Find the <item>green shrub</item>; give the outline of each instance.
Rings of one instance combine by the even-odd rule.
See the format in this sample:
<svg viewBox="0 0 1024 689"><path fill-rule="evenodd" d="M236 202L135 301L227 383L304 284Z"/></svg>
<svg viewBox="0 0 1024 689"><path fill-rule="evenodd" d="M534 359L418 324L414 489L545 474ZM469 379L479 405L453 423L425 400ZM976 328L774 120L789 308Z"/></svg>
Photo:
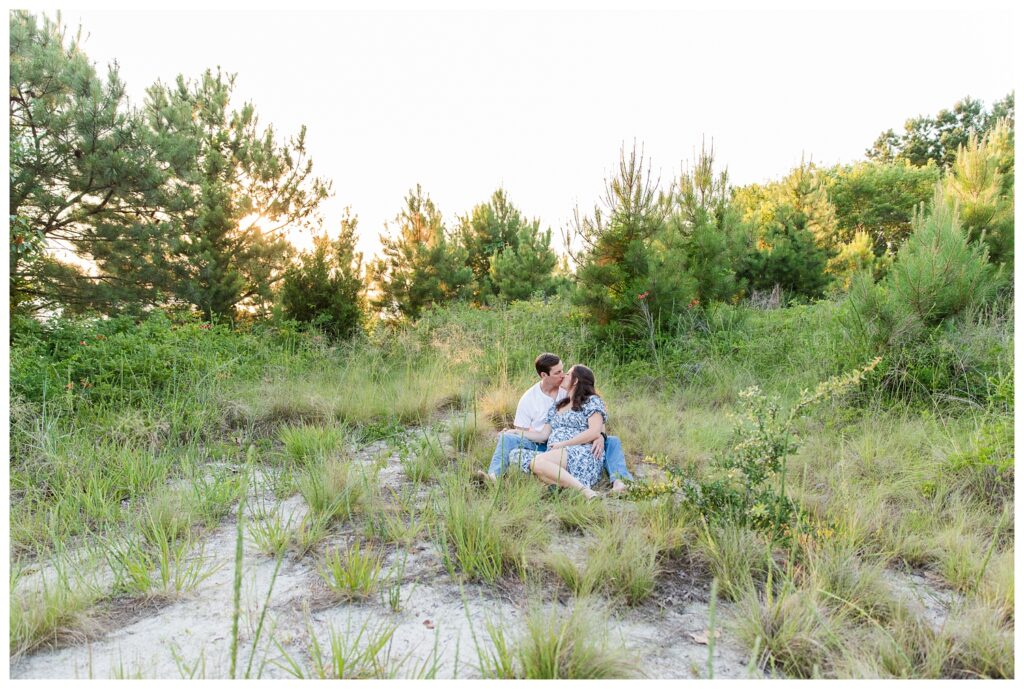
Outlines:
<svg viewBox="0 0 1024 689"><path fill-rule="evenodd" d="M338 338L350 337L361 330L364 317L365 288L362 277L362 256L355 251L357 220L345 214L338 239L331 241L326 234L314 238L313 250L301 255L299 264L287 271L282 281L280 296L281 306L285 316L299 322L310 324Z"/></svg>
<svg viewBox="0 0 1024 689"><path fill-rule="evenodd" d="M881 282L874 286L866 273L854 281L848 300L849 311L846 320L851 329L868 345L877 350L920 340L927 330L991 300L1002 281L1002 275L989 263L987 249L982 245L970 243L960 226L956 210L946 204L938 188L930 211L918 213L913 222L913 232L897 254L891 270Z"/></svg>
<svg viewBox="0 0 1024 689"><path fill-rule="evenodd" d="M897 295L900 305L911 312L925 325L932 326L963 312L970 306L988 301L994 295L1002 277L989 262L987 248L969 243L966 235L961 228L956 210L943 202L938 189L930 211L915 218L914 230L908 240L900 249L887 279L887 286Z"/></svg>

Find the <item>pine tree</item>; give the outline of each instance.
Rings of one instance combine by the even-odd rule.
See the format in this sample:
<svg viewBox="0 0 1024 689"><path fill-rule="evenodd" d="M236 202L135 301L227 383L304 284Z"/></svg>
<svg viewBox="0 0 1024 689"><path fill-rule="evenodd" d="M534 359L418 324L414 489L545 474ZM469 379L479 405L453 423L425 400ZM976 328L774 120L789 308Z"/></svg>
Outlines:
<svg viewBox="0 0 1024 689"><path fill-rule="evenodd" d="M811 298L821 297L830 279L824 271L830 254L819 245L809 227L808 217L792 206L785 204L776 208L771 221L766 227L761 228L755 251L747 257L741 274L753 289L767 290L779 285L785 294Z"/></svg>
<svg viewBox="0 0 1024 689"><path fill-rule="evenodd" d="M338 238L332 242L326 234L315 237L313 250L300 256L299 263L288 270L283 278L280 297L283 316L294 320L315 325L337 338L347 338L361 330L365 311L365 286L362 274L362 255L356 251L358 219L346 208Z"/></svg>
<svg viewBox="0 0 1024 689"><path fill-rule="evenodd" d="M467 265L471 268L474 277L473 298L478 303L485 303L489 297L497 296L497 291L490 274L492 258L510 248L516 248L521 230L531 225L535 233L539 227L539 220L530 224L510 202L504 189L498 188L488 202L476 205L469 214L460 218L456 235L467 255Z"/></svg>
<svg viewBox="0 0 1024 689"><path fill-rule="evenodd" d="M133 242L137 251L126 255L122 247L111 241L109 251L97 257L102 268L120 278L129 273L145 276L158 298L181 302L197 308L206 318L234 318L240 308L264 306L272 297L272 286L282 278L293 251L283 232L315 226L317 206L329 194L329 183L312 176L312 161L307 159L304 130L281 144L271 126L261 130L254 106L247 102L238 110L229 110L235 76L207 71L194 83L179 75L173 88L158 82L147 90L145 113L149 139L159 161L169 172L168 180L158 191L159 213L131 221L100 225L98 231Z"/></svg>
<svg viewBox="0 0 1024 689"><path fill-rule="evenodd" d="M88 263L105 244L105 237L97 236L96 224L104 220L133 218L155 212L139 195L157 187L165 177L151 159L138 116L129 109L116 64L101 78L81 48L81 33L69 36L58 13L56 20L17 10L10 13L10 242L9 267L11 308L25 311L61 307L86 310L97 301L97 286L118 284L118 279L94 265L90 274L79 264L59 260L53 249L69 250Z"/></svg>
<svg viewBox="0 0 1024 689"><path fill-rule="evenodd" d="M824 177L810 164L805 164L802 159L800 165L791 172L782 182L783 200L791 205L796 212L803 215L805 219L805 229L811 233L819 247L829 251L835 248L838 243L837 221L834 207L829 199Z"/></svg>
<svg viewBox="0 0 1024 689"><path fill-rule="evenodd" d="M737 210L751 225L753 250L743 261L739 274L755 289L771 289L777 284L788 294L811 298L821 296L831 277L825 272L828 260L837 254L839 246L835 211L828 197L824 176L811 165L802 163L781 181L760 187L755 184L734 194Z"/></svg>
<svg viewBox="0 0 1024 689"><path fill-rule="evenodd" d="M467 255L464 249L447 237L441 214L427 194L426 196L419 185L405 197L405 208L396 216L397 236L381 235L382 257L372 264L371 277L377 293L372 305L388 317L416 319L427 306L456 299L468 298L471 294L473 272L466 264Z"/></svg>
<svg viewBox="0 0 1024 689"><path fill-rule="evenodd" d="M737 210L729 201L728 171L715 172L714 148L702 145L693 167L682 174L671 197L672 211L666 229L668 233L678 235L679 246L672 261L676 270L686 271L696 284L696 297L701 304L730 299L743 288L742 280L737 279L736 269L748 251L748 235Z"/></svg>
<svg viewBox="0 0 1024 689"><path fill-rule="evenodd" d="M643 153L634 147L629 155L621 150L616 176L605 182L605 192L600 205L595 206L592 215L582 216L576 212L571 232L577 247L568 242L573 259L577 266L577 289L574 299L587 310L597 324L611 330L626 327L636 318L639 295L644 294L649 309L654 313L689 300L691 296L679 294L672 271L652 276L652 241L664 230L668 207L658 196L656 184L651 181L649 163L645 169ZM655 284L655 277L662 278Z"/></svg>
<svg viewBox="0 0 1024 689"><path fill-rule="evenodd" d="M997 124L983 139L973 136L958 150L956 159L942 183L944 202L957 207L962 227L971 241L982 241L987 245L990 259L997 264L1005 264L1012 270L1014 235L1013 156L1013 135L1008 123L1004 121Z"/></svg>
<svg viewBox="0 0 1024 689"><path fill-rule="evenodd" d="M554 270L557 263L557 257L551 247L551 230L540 233L536 224L520 226L514 245L494 254L491 258L489 276L497 297L507 300L525 300L538 293L549 295L553 293L555 288Z"/></svg>
<svg viewBox="0 0 1024 689"><path fill-rule="evenodd" d="M845 291L849 290L855 275L866 271L875 279L881 278L892 261L892 254L885 254L879 257L875 254L872 239L866 231L858 231L850 241L840 245L838 253L827 262L826 272L834 278L836 287L840 290Z"/></svg>
<svg viewBox="0 0 1024 689"><path fill-rule="evenodd" d="M921 211L914 221L914 231L897 255L891 271L886 278L886 284L905 306L925 324L931 326L962 312L973 304L984 303L995 291L1004 276L989 262L985 245L970 242L960 223L956 208L943 202L941 187L937 185L935 198L929 212Z"/></svg>

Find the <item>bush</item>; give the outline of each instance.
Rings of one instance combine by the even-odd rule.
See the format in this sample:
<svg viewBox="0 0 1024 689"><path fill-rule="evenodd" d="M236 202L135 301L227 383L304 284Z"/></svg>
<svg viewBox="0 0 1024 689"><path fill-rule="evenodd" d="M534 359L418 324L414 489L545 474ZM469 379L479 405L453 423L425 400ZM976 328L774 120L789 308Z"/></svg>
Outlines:
<svg viewBox="0 0 1024 689"><path fill-rule="evenodd" d="M987 249L983 246L969 244L966 235L961 229L956 210L942 201L941 192L937 190L930 214L919 214L914 220L914 230L907 242L900 250L885 285L895 294L900 307L911 313L927 326L934 326L946 319L960 314L973 305L987 302L995 293L1001 281L1001 276L989 262Z"/></svg>
<svg viewBox="0 0 1024 689"><path fill-rule="evenodd" d="M920 339L927 329L964 313L972 307L989 301L995 294L1003 276L988 262L987 251L983 246L969 244L959 225L956 212L943 202L938 191L936 201L929 215L919 214L914 221L915 231L900 250L888 275L876 286L868 274L861 274L853 282L849 296L847 323L870 346L879 349Z"/></svg>
<svg viewBox="0 0 1024 689"><path fill-rule="evenodd" d="M209 391L212 382L236 375L253 376L263 373L288 352L306 356L313 342L288 329L259 325L232 330L225 324L204 323L191 316L171 317L158 310L139 323L125 317L108 319L84 318L59 318L17 332L11 347L11 395L39 405L45 397L51 403L67 392L84 402L96 404L105 402L137 405L144 401L176 395L197 395Z"/></svg>
<svg viewBox="0 0 1024 689"><path fill-rule="evenodd" d="M344 218L339 238L332 243L326 235L314 238L314 250L302 255L300 264L291 268L284 277L280 297L283 313L287 318L312 325L336 337L344 338L356 333L362 328L364 305L364 286L361 274L361 254L355 253L356 235L356 219Z"/></svg>

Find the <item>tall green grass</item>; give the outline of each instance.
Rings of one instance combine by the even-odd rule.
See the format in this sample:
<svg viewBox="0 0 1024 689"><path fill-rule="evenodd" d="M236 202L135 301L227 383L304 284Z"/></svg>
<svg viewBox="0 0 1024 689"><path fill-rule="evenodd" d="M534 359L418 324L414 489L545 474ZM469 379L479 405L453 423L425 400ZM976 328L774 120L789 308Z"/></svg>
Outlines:
<svg viewBox="0 0 1024 689"><path fill-rule="evenodd" d="M142 596L189 590L191 547L235 508L240 482L233 472L247 446L271 473L278 498L299 489L311 510L301 522L288 524L272 514L249 525L249 535L268 554L316 552L339 520L363 517L363 533L378 543L410 543L428 534L438 543L450 575L491 583L530 571L558 529L588 542L583 563L553 556L546 561L578 593L643 605L665 572L684 563L719 581L718 592L734 605L726 620L766 666L792 676L919 677L1012 676L1013 572L1013 412L1012 303L967 313L902 348L885 352L882 365L855 392L822 407L795 426L802 447L787 465L787 494L799 505L808 523L777 542L733 525L705 526L685 504L662 497L623 515L607 506L547 492L538 482L514 471L486 490L469 487L468 476L490 453L491 430L507 422L522 391L536 379L531 362L541 350L592 366L634 475L655 473L646 456L681 467L700 479L733 440L728 415L740 391L753 383L790 403L802 390L865 361L864 344L848 337L845 304L828 302L767 312L729 304L698 309L656 342L658 356L594 338L590 324L564 300L479 309L457 304L431 310L414 325L333 345L282 325L233 329L155 315L141 323L62 319L14 334L11 352L11 548L13 571L60 562L68 550L105 543L119 592ZM44 588L17 574L11 581L11 643L17 653L88 631L91 608L111 593L73 575L66 565ZM438 428L447 416L456 462L435 436L403 457L405 487L384 498L372 474L347 456L353 444L387 438L389 448L401 446L410 426ZM933 629L894 597L883 573L925 567L961 597L941 630ZM494 674L504 676L603 676L570 652L527 659L510 640ZM362 670L350 671L360 652L341 643L325 648L302 676L391 676L395 667L365 658ZM568 623L549 634L537 627L538 640L576 634ZM422 483L435 492L425 506L418 503Z"/></svg>

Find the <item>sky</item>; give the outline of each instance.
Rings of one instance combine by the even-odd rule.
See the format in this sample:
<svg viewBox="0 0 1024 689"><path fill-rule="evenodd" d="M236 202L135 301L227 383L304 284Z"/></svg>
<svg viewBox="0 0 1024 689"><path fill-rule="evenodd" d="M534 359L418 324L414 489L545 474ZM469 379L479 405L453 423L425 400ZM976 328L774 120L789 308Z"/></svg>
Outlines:
<svg viewBox="0 0 1024 689"><path fill-rule="evenodd" d="M116 59L133 105L142 105L145 88L158 79L171 83L179 73L194 79L209 67L237 73L236 98L254 104L262 122L283 135L295 135L304 124L315 173L333 181L333 196L321 206L324 230L336 237L344 206L359 215L360 249L369 256L379 249L378 236L401 209L404 195L419 182L451 224L502 186L522 213L552 229L557 245L577 205L586 213L599 201L623 145L642 144L655 176L666 187L707 140L735 186L780 178L804 158L823 165L856 162L885 128L900 129L909 116L935 114L968 94L990 104L1014 88L1013 54L1014 26L1009 9L875 9L864 11L709 11L339 11L309 10L213 11L63 10L64 22L83 26L85 52L101 69ZM308 245L309 237L294 237L299 247Z"/></svg>

